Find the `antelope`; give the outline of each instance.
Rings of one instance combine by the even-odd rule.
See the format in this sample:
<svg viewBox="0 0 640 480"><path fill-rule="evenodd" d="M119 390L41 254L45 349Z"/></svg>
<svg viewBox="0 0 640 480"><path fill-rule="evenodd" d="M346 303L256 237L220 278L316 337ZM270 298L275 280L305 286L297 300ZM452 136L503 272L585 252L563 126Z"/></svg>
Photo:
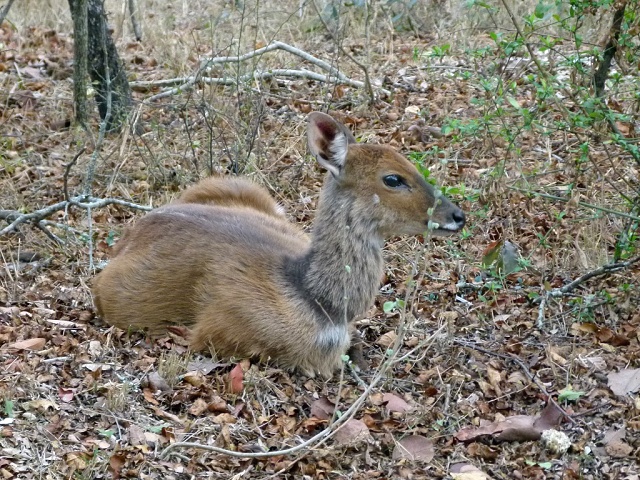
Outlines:
<svg viewBox="0 0 640 480"><path fill-rule="evenodd" d="M419 235L429 230L435 235L449 235L461 230L466 222L464 212L428 183L410 161L386 145L358 144L347 128L325 113L309 113L307 133L309 149L321 166L328 170L319 199L314 226L310 237L287 220L281 208L264 188L244 178L208 177L186 190L179 199L146 215L122 235L114 250L115 256L96 279L93 291L98 313L108 323L121 328L147 329L150 334L160 334L172 325L188 326L190 347L197 351L208 350L225 357L259 357L272 360L286 368L302 370L305 374L330 377L350 345L354 321L371 308L383 274L383 248L385 239L396 235Z"/></svg>

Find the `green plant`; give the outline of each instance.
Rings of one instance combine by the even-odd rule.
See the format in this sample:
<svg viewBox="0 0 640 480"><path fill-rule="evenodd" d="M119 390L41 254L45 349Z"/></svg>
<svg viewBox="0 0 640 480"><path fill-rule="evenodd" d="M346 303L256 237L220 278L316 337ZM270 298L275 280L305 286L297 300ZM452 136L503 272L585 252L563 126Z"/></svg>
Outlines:
<svg viewBox="0 0 640 480"><path fill-rule="evenodd" d="M395 299L397 300L384 302L383 307L384 314L385 313L393 313L401 311L405 308L406 304L404 300L399 299Z"/></svg>

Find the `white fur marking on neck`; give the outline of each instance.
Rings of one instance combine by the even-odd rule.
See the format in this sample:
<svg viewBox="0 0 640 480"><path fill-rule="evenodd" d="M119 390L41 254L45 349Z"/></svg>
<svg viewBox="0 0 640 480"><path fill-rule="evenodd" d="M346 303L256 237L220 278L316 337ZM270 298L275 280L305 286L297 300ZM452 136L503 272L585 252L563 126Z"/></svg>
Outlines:
<svg viewBox="0 0 640 480"><path fill-rule="evenodd" d="M341 323L337 324L328 324L319 331L316 340L317 347L322 350L333 350L346 351L350 344L350 337L348 328L346 323Z"/></svg>

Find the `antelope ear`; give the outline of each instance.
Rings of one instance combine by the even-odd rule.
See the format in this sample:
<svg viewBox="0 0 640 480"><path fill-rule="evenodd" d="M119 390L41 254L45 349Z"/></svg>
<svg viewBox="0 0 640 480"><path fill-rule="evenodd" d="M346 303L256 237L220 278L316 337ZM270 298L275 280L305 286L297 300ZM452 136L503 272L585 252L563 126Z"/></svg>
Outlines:
<svg viewBox="0 0 640 480"><path fill-rule="evenodd" d="M346 127L328 115L320 112L311 112L308 117L309 121L308 130L308 142L311 153L316 157L317 161L335 177L339 176L346 159L349 143L356 143L356 140Z"/></svg>

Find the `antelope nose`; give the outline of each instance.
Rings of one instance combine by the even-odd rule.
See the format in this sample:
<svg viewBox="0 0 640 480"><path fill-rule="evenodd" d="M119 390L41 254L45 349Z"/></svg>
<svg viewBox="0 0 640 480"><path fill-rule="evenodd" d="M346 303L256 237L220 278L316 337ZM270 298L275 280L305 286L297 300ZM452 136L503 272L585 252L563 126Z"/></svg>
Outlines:
<svg viewBox="0 0 640 480"><path fill-rule="evenodd" d="M464 226L466 221L464 212L460 209L457 209L457 210L453 212L452 216L458 227L458 229L462 229Z"/></svg>

